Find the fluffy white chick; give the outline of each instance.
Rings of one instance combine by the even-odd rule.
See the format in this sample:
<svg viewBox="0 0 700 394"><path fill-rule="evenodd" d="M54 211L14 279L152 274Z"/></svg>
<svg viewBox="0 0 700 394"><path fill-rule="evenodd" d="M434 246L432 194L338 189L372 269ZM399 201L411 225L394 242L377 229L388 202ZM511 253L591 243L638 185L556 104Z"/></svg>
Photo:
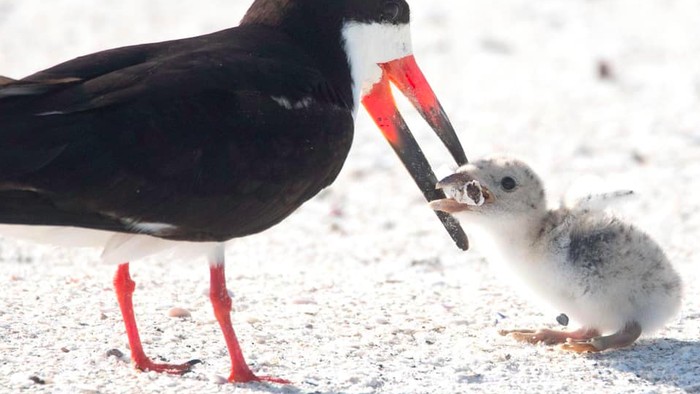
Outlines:
<svg viewBox="0 0 700 394"><path fill-rule="evenodd" d="M511 273L530 292L581 325L575 332L545 329L500 331L504 335L510 335L519 340L533 343L560 344L563 349L579 352L594 352L629 346L641 335L657 330L679 311L682 292L681 279L659 246L644 232L603 211L598 204L590 204L591 198L581 200L576 204L548 210L543 185L539 177L522 161L505 156L477 161L466 165L438 183L437 187L443 189L449 198L431 202L432 209L454 214L490 261ZM474 185L479 185L483 198L482 204L475 203ZM613 197L629 194L624 192L607 195ZM470 198L463 198L468 186Z"/></svg>

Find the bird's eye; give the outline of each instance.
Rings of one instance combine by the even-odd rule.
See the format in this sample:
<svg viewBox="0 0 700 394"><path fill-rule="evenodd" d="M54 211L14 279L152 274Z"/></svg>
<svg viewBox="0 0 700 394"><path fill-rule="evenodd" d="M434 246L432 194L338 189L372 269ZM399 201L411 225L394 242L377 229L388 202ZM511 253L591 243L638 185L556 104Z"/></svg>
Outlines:
<svg viewBox="0 0 700 394"><path fill-rule="evenodd" d="M508 176L501 179L501 187L506 191L513 191L517 185L515 179L511 177Z"/></svg>
<svg viewBox="0 0 700 394"><path fill-rule="evenodd" d="M382 21L394 22L398 18L401 11L401 7L397 2L393 1L388 1L384 3L381 16Z"/></svg>

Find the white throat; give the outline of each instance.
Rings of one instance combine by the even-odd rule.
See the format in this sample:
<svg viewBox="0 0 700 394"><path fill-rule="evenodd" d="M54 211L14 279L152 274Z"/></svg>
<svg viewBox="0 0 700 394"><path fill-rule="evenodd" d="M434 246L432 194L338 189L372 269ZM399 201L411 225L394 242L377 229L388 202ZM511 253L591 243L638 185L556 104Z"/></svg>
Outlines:
<svg viewBox="0 0 700 394"><path fill-rule="evenodd" d="M350 68L353 86L353 97L354 101L353 114L356 115L361 98L370 91L373 85L380 81L382 74L379 64L385 63L411 55L412 51L410 28L408 24L397 25L376 23L368 24L356 22L346 22L343 27L342 32L343 43Z"/></svg>
<svg viewBox="0 0 700 394"><path fill-rule="evenodd" d="M485 218L478 215L457 215L470 238L474 238L475 244L490 245L480 250L491 260L503 260L507 262L520 261L524 259L523 254L529 254L536 239L539 226L542 219L538 217L528 217L514 218L507 220L495 220L491 218Z"/></svg>

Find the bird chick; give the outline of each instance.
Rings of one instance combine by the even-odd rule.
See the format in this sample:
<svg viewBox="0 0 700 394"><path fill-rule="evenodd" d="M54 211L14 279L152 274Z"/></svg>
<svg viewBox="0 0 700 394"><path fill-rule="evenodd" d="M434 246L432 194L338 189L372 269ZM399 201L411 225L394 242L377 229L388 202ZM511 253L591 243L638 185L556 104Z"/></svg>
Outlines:
<svg viewBox="0 0 700 394"><path fill-rule="evenodd" d="M560 344L563 349L578 352L594 352L629 346L641 335L656 331L679 310L682 290L681 280L662 250L647 234L602 210L599 204L590 204L590 198L556 209L547 209L544 187L539 177L523 161L502 157L477 161L464 166L437 184L449 198L430 202L433 209L454 214L477 244L482 246L488 260L501 268L500 272L508 272L535 296L581 325L576 331L540 330L519 330L501 331L501 335L510 335L518 340L533 343ZM479 186L483 199L474 196L474 184ZM468 184L469 198L463 198ZM624 192L607 196L628 195Z"/></svg>

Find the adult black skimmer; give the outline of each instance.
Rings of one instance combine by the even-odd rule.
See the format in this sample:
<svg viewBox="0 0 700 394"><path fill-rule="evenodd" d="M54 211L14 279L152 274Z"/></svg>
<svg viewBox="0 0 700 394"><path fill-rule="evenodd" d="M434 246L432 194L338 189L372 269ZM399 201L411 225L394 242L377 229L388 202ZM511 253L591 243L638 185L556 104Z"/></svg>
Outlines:
<svg viewBox="0 0 700 394"><path fill-rule="evenodd" d="M115 49L80 57L19 80L0 78L0 222L13 227L31 225L31 233L50 234L56 226L82 230L77 242L104 244L104 259L120 263L113 283L126 326L133 363L140 370L180 373L190 370L191 364L155 364L143 353L131 302L134 285L126 262L180 243L194 247L209 256L211 279L210 297L233 363L229 381L242 382L261 380L284 382L276 378L254 376L245 362L230 320L231 301L225 285L223 242L265 230L278 223L336 178L351 147L356 109L362 101L429 201L442 197L431 168L395 107L389 81L402 90L440 137L459 165L468 161L450 123L412 56L408 4L402 0L255 0L238 27L198 37ZM467 248L467 238L453 217L440 212L440 217L460 247Z"/></svg>

